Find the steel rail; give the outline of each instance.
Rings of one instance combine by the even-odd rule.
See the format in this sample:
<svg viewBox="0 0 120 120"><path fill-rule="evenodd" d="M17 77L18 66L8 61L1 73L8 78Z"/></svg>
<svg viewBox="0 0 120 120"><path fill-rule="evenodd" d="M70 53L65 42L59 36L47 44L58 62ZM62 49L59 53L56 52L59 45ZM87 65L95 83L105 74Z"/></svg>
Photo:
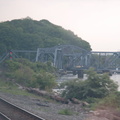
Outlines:
<svg viewBox="0 0 120 120"><path fill-rule="evenodd" d="M0 97L0 106L1 104L0 108L0 112L2 112L2 114L4 114L10 118L5 120L15 120L16 120L16 118L14 119L13 116L17 116L16 115L18 116L17 120L20 120L21 120L22 117L22 120L41 120L45 120L45 119L34 114L26 110L15 105ZM2 110L3 110L4 109L6 108L7 110L3 112ZM2 108L2 106L4 106L6 107L3 107L3 109ZM25 115L25 119L23 118ZM12 119L11 117L12 116Z"/></svg>
<svg viewBox="0 0 120 120"><path fill-rule="evenodd" d="M1 112L0 113L0 120L11 120L11 119Z"/></svg>

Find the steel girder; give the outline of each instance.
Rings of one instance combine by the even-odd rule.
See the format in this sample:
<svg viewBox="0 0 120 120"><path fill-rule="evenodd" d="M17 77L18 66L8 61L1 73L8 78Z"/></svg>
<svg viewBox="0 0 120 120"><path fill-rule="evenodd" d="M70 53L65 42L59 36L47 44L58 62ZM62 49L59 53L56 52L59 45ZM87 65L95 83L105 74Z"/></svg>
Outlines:
<svg viewBox="0 0 120 120"><path fill-rule="evenodd" d="M93 67L98 70L99 69L110 69L110 70L120 69L120 52L110 52L92 51L87 51L79 47L71 45L60 45L50 48L38 48L37 51L27 50L12 50L14 58L15 57L22 58L26 58L32 61L36 61L37 62L39 61L44 62L51 61L56 68L61 69L70 69L80 66L78 67L82 67L84 69L88 69L89 67ZM0 62L1 62L8 57L9 57L9 53L5 53L4 55L0 57Z"/></svg>
<svg viewBox="0 0 120 120"><path fill-rule="evenodd" d="M58 45L60 46L56 46L51 48L38 48L37 50L36 61L40 61L44 62L48 61L48 60L52 62L54 66L60 69L70 68L76 66L81 66L79 65L83 66L82 62L84 61L82 60L86 54L87 52L87 51L79 47L71 45Z"/></svg>
<svg viewBox="0 0 120 120"><path fill-rule="evenodd" d="M90 60L89 58L90 65L88 66L93 67L96 69L104 69L115 70L116 68L120 68L120 52L100 52L92 51L90 54Z"/></svg>

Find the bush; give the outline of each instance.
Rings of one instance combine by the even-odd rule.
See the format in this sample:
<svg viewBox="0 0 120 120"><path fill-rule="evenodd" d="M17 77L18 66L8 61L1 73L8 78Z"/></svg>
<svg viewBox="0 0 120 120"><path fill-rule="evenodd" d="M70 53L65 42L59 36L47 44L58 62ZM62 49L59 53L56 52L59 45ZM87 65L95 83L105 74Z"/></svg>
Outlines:
<svg viewBox="0 0 120 120"><path fill-rule="evenodd" d="M35 75L35 77L36 81L35 81L37 86L41 89L44 90L50 89L57 85L56 81L55 80L55 76L53 74L43 71L39 72L41 73Z"/></svg>
<svg viewBox="0 0 120 120"><path fill-rule="evenodd" d="M4 69L5 67L8 71L12 72L18 69L19 69L19 68L21 64L21 63L15 61L9 60L8 60L3 63Z"/></svg>
<svg viewBox="0 0 120 120"><path fill-rule="evenodd" d="M118 85L112 80L110 78L108 74L97 74L93 69L89 69L87 72L88 76L87 80L84 81L80 80L74 80L66 84L67 87L65 91L63 92L63 96L70 99L73 98L81 99L94 98L102 98L116 91L117 91Z"/></svg>
<svg viewBox="0 0 120 120"><path fill-rule="evenodd" d="M55 68L51 65L51 62L44 63L38 62L30 62L29 60L22 58L19 59L18 57L17 59L14 59L16 60L12 62L15 63L16 61L17 65L19 63L25 66L26 66L30 67L33 71L39 73L39 72L44 70L44 71L52 73L55 72Z"/></svg>
<svg viewBox="0 0 120 120"><path fill-rule="evenodd" d="M22 85L27 86L31 86L31 82L34 80L33 75L34 75L34 71L30 68L26 66L23 66L22 64L21 68L17 69L13 74L15 75L13 75L16 82Z"/></svg>
<svg viewBox="0 0 120 120"><path fill-rule="evenodd" d="M97 107L113 108L118 109L120 110L120 92L116 92L113 94L111 94L107 96L101 100L100 101L97 105Z"/></svg>
<svg viewBox="0 0 120 120"><path fill-rule="evenodd" d="M39 73L41 71L45 71L50 73L54 73L55 72L55 68L52 66L50 62L45 63L37 62L33 64L32 68L34 71Z"/></svg>
<svg viewBox="0 0 120 120"><path fill-rule="evenodd" d="M46 89L50 89L56 85L55 78L55 76L51 73L55 71L56 70L52 67L50 62L46 63L47 64L38 62L34 63L29 61L30 60L22 59L21 57L21 59L9 60L5 61L1 67L4 67L4 76L7 78L11 78L8 80L12 81L11 80L22 85L32 87L39 87L39 88L44 90Z"/></svg>

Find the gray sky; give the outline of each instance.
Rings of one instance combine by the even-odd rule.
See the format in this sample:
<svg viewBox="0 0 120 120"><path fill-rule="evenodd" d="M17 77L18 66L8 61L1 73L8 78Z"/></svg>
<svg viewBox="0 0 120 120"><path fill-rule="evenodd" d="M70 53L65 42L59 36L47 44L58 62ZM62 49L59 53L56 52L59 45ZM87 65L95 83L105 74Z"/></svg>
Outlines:
<svg viewBox="0 0 120 120"><path fill-rule="evenodd" d="M0 0L0 21L4 21L24 18L28 16L35 20L47 19L48 20L54 24L61 26L64 28L72 31L77 35L83 39L89 42L94 52L95 51L120 51L120 0Z"/></svg>

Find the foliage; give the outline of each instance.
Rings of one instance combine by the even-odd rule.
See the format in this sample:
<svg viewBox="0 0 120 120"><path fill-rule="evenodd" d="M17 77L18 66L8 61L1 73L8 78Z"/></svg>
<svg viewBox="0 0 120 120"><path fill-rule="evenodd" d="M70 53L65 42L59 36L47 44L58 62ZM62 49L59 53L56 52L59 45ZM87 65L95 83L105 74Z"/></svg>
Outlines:
<svg viewBox="0 0 120 120"><path fill-rule="evenodd" d="M43 70L47 72L54 73L55 73L56 69L56 68L52 66L50 62L45 63L38 62L34 63L34 64L31 68L36 72L38 73Z"/></svg>
<svg viewBox="0 0 120 120"><path fill-rule="evenodd" d="M46 20L37 21L30 19L17 19L19 20L15 20L3 22L0 23L0 54L2 54L12 49L25 50L35 50L40 47L52 47L56 45L63 44L70 44L78 46L87 50L91 50L89 43L83 40L73 33L72 31L63 29L62 27L55 25Z"/></svg>
<svg viewBox="0 0 120 120"><path fill-rule="evenodd" d="M33 74L34 76L34 72L30 67L24 66L22 64L22 66L13 73L12 73L16 82L22 85L27 86L31 85L31 83L34 79Z"/></svg>
<svg viewBox="0 0 120 120"><path fill-rule="evenodd" d="M105 107L108 108L106 107L118 109L120 110L120 92L116 92L113 94L111 94L102 99L97 103L96 107Z"/></svg>
<svg viewBox="0 0 120 120"><path fill-rule="evenodd" d="M7 60L0 66L5 68L4 73L4 77L6 77L17 83L18 83L24 86L35 87L37 87L41 89L49 89L53 88L56 84L55 77L53 73L55 72L54 66L53 68L50 63L33 63L28 60L24 59L15 59L14 61L12 60Z"/></svg>
<svg viewBox="0 0 120 120"><path fill-rule="evenodd" d="M28 92L24 90L22 90L19 88L17 87L19 86L17 86L11 82L10 81L6 81L2 79L0 79L0 92L9 93L15 95L29 96L31 96L35 98L35 97L39 97L35 95Z"/></svg>
<svg viewBox="0 0 120 120"><path fill-rule="evenodd" d="M35 75L36 81L35 81L41 90L42 89L47 90L52 88L56 86L55 77L54 78L53 74L46 72L43 71L41 72L40 73Z"/></svg>
<svg viewBox="0 0 120 120"><path fill-rule="evenodd" d="M97 74L94 70L90 68L87 72L88 76L87 80L84 81L80 80L74 80L66 84L67 88L66 89L63 93L63 97L64 95L65 97L70 99L73 98L81 99L94 98L102 98L116 91L117 91L118 85L114 81L110 79L108 74Z"/></svg>
<svg viewBox="0 0 120 120"><path fill-rule="evenodd" d="M15 61L9 60L8 60L4 62L3 65L6 69L7 67L7 70L11 72L16 70L19 69L20 65L22 64Z"/></svg>
<svg viewBox="0 0 120 120"><path fill-rule="evenodd" d="M53 67L50 62L44 63L38 62L34 62L34 63L29 61L28 59L21 58L18 58L14 59L14 61L10 60L5 61L4 66L8 68L7 69L11 70L9 71L13 70L14 71L21 67L21 65L29 67L35 72L38 73L42 70L46 71L47 72L54 73L56 70L57 69Z"/></svg>

